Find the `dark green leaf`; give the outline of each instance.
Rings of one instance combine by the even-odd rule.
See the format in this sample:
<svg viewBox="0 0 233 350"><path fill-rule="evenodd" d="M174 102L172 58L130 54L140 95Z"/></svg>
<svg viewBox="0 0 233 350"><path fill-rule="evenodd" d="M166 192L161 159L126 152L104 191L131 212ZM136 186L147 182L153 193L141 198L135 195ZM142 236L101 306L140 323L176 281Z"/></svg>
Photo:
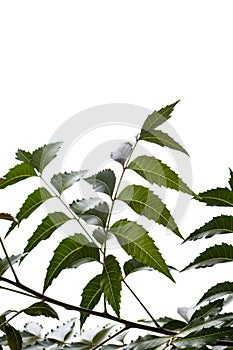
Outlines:
<svg viewBox="0 0 233 350"><path fill-rule="evenodd" d="M31 316L43 316L50 317L54 318L59 319L59 317L55 310L48 304L44 302L38 302L36 303L35 303L29 307L25 309L24 308L24 313Z"/></svg>
<svg viewBox="0 0 233 350"><path fill-rule="evenodd" d="M199 304L204 301L207 301L222 297L226 295L233 294L233 282L222 282L224 283L219 283L209 289L202 297L198 303Z"/></svg>
<svg viewBox="0 0 233 350"><path fill-rule="evenodd" d="M168 348L166 346L168 343L170 339L170 337L166 336L158 337L154 335L147 335L143 337L140 336L137 340L131 342L130 344L123 348L126 350L154 350L158 349L160 350Z"/></svg>
<svg viewBox="0 0 233 350"><path fill-rule="evenodd" d="M16 223L16 226L18 222L11 214L5 213L0 213L0 219L2 219L12 221Z"/></svg>
<svg viewBox="0 0 233 350"><path fill-rule="evenodd" d="M217 189L212 189L205 192L199 193L197 197L198 200L207 204L207 206L227 206L232 207L233 205L233 191L232 191L227 188L215 188Z"/></svg>
<svg viewBox="0 0 233 350"><path fill-rule="evenodd" d="M119 199L127 203L135 212L148 218L153 220L159 224L161 224L166 227L167 227L177 235L182 238L177 226L170 212L160 198L147 188L142 186L136 185L130 185L123 189L123 190L119 195L117 199Z"/></svg>
<svg viewBox="0 0 233 350"><path fill-rule="evenodd" d="M2 276L10 266L8 262L8 259L6 258L2 259L0 259L0 276ZM11 262L11 264L13 264L17 263L22 255L18 255L14 256L14 255L10 257L9 258Z"/></svg>
<svg viewBox="0 0 233 350"><path fill-rule="evenodd" d="M87 178L85 178L85 181L92 185L96 192L101 192L107 194L111 197L112 197L115 185L116 179L114 172L110 169L106 169L104 170L99 172Z"/></svg>
<svg viewBox="0 0 233 350"><path fill-rule="evenodd" d="M5 327L5 331L8 344L10 349L13 350L21 350L22 348L22 339L19 331L15 329L15 328L8 324L6 324Z"/></svg>
<svg viewBox="0 0 233 350"><path fill-rule="evenodd" d="M152 184L154 183L160 186L163 186L190 194L191 195L195 195L192 191L179 177L174 171L170 169L170 167L165 164L160 160L153 157L148 156L144 155L145 156L140 156L135 159L128 165L128 169L134 170L137 173Z"/></svg>
<svg viewBox="0 0 233 350"><path fill-rule="evenodd" d="M57 212L53 213L50 213L42 222L38 227L31 237L28 241L28 243L24 250L24 253L28 253L33 249L43 240L45 240L49 238L54 231L66 222L70 220L71 220L68 216L61 212Z"/></svg>
<svg viewBox="0 0 233 350"><path fill-rule="evenodd" d="M183 271L192 268L210 267L216 264L221 263L233 261L233 246L223 243L220 245L216 245L212 247L208 248L197 257L191 264L186 267Z"/></svg>
<svg viewBox="0 0 233 350"><path fill-rule="evenodd" d="M110 255L105 258L104 263L104 267L102 276L101 281L101 287L105 297L107 301L108 301L112 308L116 313L119 318L120 316L120 309L121 291L121 287L122 275L120 267L118 262L114 256Z"/></svg>
<svg viewBox="0 0 233 350"><path fill-rule="evenodd" d="M231 188L232 192L233 190L233 173L231 169L229 169L230 171L230 175L229 184Z"/></svg>
<svg viewBox="0 0 233 350"><path fill-rule="evenodd" d="M160 109L159 111L155 111L147 117L142 127L142 133L143 131L143 130L148 131L152 130L156 128L160 125L167 121L170 117L171 119L171 113L173 112L174 108L177 104L180 101L176 101L176 102L172 104Z"/></svg>
<svg viewBox="0 0 233 350"><path fill-rule="evenodd" d="M109 212L109 208L107 203L103 202L99 204L93 208L90 209L81 213L78 213L77 205L78 206L80 206L80 202L76 201L71 204L71 208L75 213L77 215L87 223L90 225L105 227L106 225L107 220Z"/></svg>
<svg viewBox="0 0 233 350"><path fill-rule="evenodd" d="M171 330L177 331L183 328L188 324L183 321L179 320L170 318L171 317L162 317L164 318L160 318L156 321L160 324L160 326L166 329Z"/></svg>
<svg viewBox="0 0 233 350"><path fill-rule="evenodd" d="M85 170L81 171L73 172L67 173L67 172L54 175L51 180L52 185L54 186L59 193L60 194L65 190L72 186L73 184L77 182L83 177L86 172Z"/></svg>
<svg viewBox="0 0 233 350"><path fill-rule="evenodd" d="M45 167L56 157L59 150L62 144L61 142L55 142L57 143L53 143L46 145L45 145L39 148L32 153L31 159L31 163L35 169L36 168L40 173L42 173Z"/></svg>
<svg viewBox="0 0 233 350"><path fill-rule="evenodd" d="M82 264L86 262L93 261L99 261L99 249L95 246L91 246L89 241L81 234L75 234L75 235L65 238L58 246L54 252L53 257L47 270L44 286L44 291L50 286L54 278L58 276L63 269L70 268L75 268Z"/></svg>
<svg viewBox="0 0 233 350"><path fill-rule="evenodd" d="M16 159L23 162L24 163L29 163L30 165L31 157L31 153L29 151L25 151L21 149L18 149L17 153L16 154Z"/></svg>
<svg viewBox="0 0 233 350"><path fill-rule="evenodd" d="M196 239L204 238L208 238L212 237L217 234L220 234L233 233L233 216L221 215L222 216L215 217L210 221L189 235L189 237L184 241L198 240Z"/></svg>
<svg viewBox="0 0 233 350"><path fill-rule="evenodd" d="M12 185L18 182L33 176L37 176L36 172L30 164L23 163L17 165L13 168L9 170L9 171L4 177L3 181L0 182L0 189L2 189L10 185Z"/></svg>
<svg viewBox="0 0 233 350"><path fill-rule="evenodd" d="M152 269L150 268L144 264L135 259L131 259L126 262L125 263L123 268L125 273L125 276L127 276L132 273L141 270L148 270Z"/></svg>
<svg viewBox="0 0 233 350"><path fill-rule="evenodd" d="M165 133L160 130L152 130L148 131L142 130L140 137L140 140L142 140L153 143L157 144L163 147L167 147L172 149L180 151L188 155L187 151L178 143L173 139L166 133Z"/></svg>
<svg viewBox="0 0 233 350"><path fill-rule="evenodd" d="M121 145L121 146L111 153L111 158L116 161L123 165L124 166L126 162L131 154L132 150L132 144L128 142L126 142Z"/></svg>
<svg viewBox="0 0 233 350"><path fill-rule="evenodd" d="M195 311L191 317L190 321L201 317L204 318L208 316L210 316L218 314L222 309L224 304L224 300L222 299L211 302Z"/></svg>
<svg viewBox="0 0 233 350"><path fill-rule="evenodd" d="M75 319L71 319L71 320L65 323L61 326L56 329L51 331L46 337L47 339L54 340L59 342L63 342L68 339L69 335L70 336L75 325Z"/></svg>
<svg viewBox="0 0 233 350"><path fill-rule="evenodd" d="M89 309L93 309L98 303L100 299L102 294L101 281L101 275L96 275L93 279L89 281L85 288L83 289L82 296L82 300L80 306ZM83 325L85 321L89 315L88 313L80 313L80 327L82 328Z"/></svg>
<svg viewBox="0 0 233 350"><path fill-rule="evenodd" d="M24 219L28 218L40 205L50 198L52 198L52 195L44 188L38 188L28 196L16 216L16 218L19 224L23 219ZM6 235L6 236L16 227L17 223L13 222L8 231Z"/></svg>
<svg viewBox="0 0 233 350"><path fill-rule="evenodd" d="M147 231L140 225L134 222L129 221L125 219L126 220L119 220L112 226L110 230L116 237L119 243L126 252L134 258L140 262L162 273L168 277L173 280L168 268L158 249L155 245L151 237L149 236Z"/></svg>

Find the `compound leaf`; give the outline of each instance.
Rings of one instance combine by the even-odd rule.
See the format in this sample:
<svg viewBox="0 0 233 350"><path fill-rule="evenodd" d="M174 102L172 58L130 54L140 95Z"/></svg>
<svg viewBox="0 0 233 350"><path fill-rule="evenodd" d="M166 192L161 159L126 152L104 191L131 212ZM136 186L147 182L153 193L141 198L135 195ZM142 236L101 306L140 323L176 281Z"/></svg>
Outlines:
<svg viewBox="0 0 233 350"><path fill-rule="evenodd" d="M60 194L62 194L62 192L70 187L75 183L79 181L84 175L86 172L85 170L81 171L72 172L68 173L67 172L54 175L51 180L52 185L54 186L59 193Z"/></svg>
<svg viewBox="0 0 233 350"><path fill-rule="evenodd" d="M163 186L192 195L195 195L192 191L179 177L170 167L165 164L160 160L153 157L148 156L144 155L145 156L140 156L135 159L128 165L128 169L134 170L137 173L152 184L154 183L160 186Z"/></svg>
<svg viewBox="0 0 233 350"><path fill-rule="evenodd" d="M96 192L101 192L106 194L112 197L115 185L116 179L114 172L110 169L105 169L87 178L85 178L85 181L92 185Z"/></svg>
<svg viewBox="0 0 233 350"><path fill-rule="evenodd" d="M48 304L44 302L37 302L25 309L24 308L24 313L31 316L43 316L50 317L54 318L59 319L59 317L55 310Z"/></svg>
<svg viewBox="0 0 233 350"><path fill-rule="evenodd" d="M202 202L204 202L208 205L206 206L223 206L232 207L233 205L233 191L232 191L227 188L215 188L217 189L212 189L205 192L199 193L197 199Z"/></svg>
<svg viewBox="0 0 233 350"><path fill-rule="evenodd" d="M46 145L45 145L39 148L32 153L31 159L31 163L35 169L36 168L40 173L42 173L45 167L56 157L59 150L62 144L61 142L55 142L57 143L53 143Z"/></svg>
<svg viewBox="0 0 233 350"><path fill-rule="evenodd" d="M18 182L33 176L37 176L37 175L34 169L31 165L26 163L22 163L17 165L13 168L9 170L9 172L5 175L3 179L0 183L0 189L6 188L7 186L12 185Z"/></svg>
<svg viewBox="0 0 233 350"><path fill-rule="evenodd" d="M182 237L174 220L169 211L165 205L159 197L147 188L142 186L136 185L130 185L123 189L123 190L119 195L117 199L119 199L125 202L137 213L155 221L156 223L161 224L166 227L167 227L177 235L182 238Z"/></svg>
<svg viewBox="0 0 233 350"><path fill-rule="evenodd" d="M129 221L126 219L120 220L113 224L110 230L111 233L113 233L124 250L135 259L147 266L151 267L155 270L157 270L172 280L173 279L165 262L157 247L155 246L154 242L145 229L140 225L135 222Z"/></svg>
<svg viewBox="0 0 233 350"><path fill-rule="evenodd" d="M58 246L54 252L53 258L50 262L47 272L44 284L44 291L50 286L54 278L55 278L60 274L63 269L71 268L75 268L82 264L86 262L93 261L99 261L99 250L96 246L90 245L90 242L86 238L86 237L81 234L75 234L75 235L68 237L61 241L61 242Z"/></svg>

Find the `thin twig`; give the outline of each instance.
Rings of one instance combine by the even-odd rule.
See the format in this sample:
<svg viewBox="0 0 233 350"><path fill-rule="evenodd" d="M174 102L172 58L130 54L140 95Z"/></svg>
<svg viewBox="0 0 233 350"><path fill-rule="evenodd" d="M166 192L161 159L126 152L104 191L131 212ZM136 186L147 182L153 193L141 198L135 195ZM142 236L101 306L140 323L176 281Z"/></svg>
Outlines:
<svg viewBox="0 0 233 350"><path fill-rule="evenodd" d="M16 282L19 283L19 280L15 271L12 264L7 252L2 240L0 236L0 243L1 245L7 260L13 274Z"/></svg>
<svg viewBox="0 0 233 350"><path fill-rule="evenodd" d="M18 311L12 316L7 320L5 321L1 324L0 323L0 328L1 328L6 325L10 321L16 317L21 313L24 312L24 308L23 310Z"/></svg>
<svg viewBox="0 0 233 350"><path fill-rule="evenodd" d="M37 297L28 293L27 293L13 289L1 286L0 285L0 289L6 290L9 291L20 294L26 296L38 299L41 299Z"/></svg>

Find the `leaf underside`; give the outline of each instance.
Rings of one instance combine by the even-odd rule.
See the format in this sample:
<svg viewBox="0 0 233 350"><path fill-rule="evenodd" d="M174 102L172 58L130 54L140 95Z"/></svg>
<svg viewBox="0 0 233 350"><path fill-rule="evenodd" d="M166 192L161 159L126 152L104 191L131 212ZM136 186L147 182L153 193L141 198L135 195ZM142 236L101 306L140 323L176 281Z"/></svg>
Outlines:
<svg viewBox="0 0 233 350"><path fill-rule="evenodd" d="M0 259L0 277L5 273L10 266L7 258L2 258L4 259ZM9 258L11 262L11 264L13 264L17 263L20 259L20 258L22 255L13 255L10 257Z"/></svg>
<svg viewBox="0 0 233 350"><path fill-rule="evenodd" d="M130 155L132 151L132 144L128 142L126 142L121 145L121 146L111 153L111 158L116 161L120 163L123 167L124 166Z"/></svg>

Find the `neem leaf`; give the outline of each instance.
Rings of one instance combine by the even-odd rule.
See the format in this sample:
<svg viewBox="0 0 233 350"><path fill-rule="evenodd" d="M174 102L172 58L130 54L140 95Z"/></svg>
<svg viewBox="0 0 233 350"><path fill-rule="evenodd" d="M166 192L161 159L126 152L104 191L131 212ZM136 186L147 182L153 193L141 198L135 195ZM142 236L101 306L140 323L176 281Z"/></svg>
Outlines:
<svg viewBox="0 0 233 350"><path fill-rule="evenodd" d="M149 156L144 155L136 158L129 164L127 168L133 170L141 176L148 181L153 184L154 183L160 186L163 186L192 195L195 195L192 191L179 177L170 167L165 164L160 160Z"/></svg>
<svg viewBox="0 0 233 350"><path fill-rule="evenodd" d="M109 208L107 203L103 202L97 205L93 208L89 209L85 212L84 208L87 202L88 205L89 200L85 201L77 201L72 203L70 207L75 213L77 215L87 223L91 225L99 226L101 227L105 227L107 220L109 212Z"/></svg>
<svg viewBox="0 0 233 350"><path fill-rule="evenodd" d="M204 238L208 238L212 237L217 234L222 234L233 233L233 216L224 215L220 215L222 216L215 217L210 221L208 222L198 229L197 229L187 237L185 241L197 240L198 239Z"/></svg>
<svg viewBox="0 0 233 350"><path fill-rule="evenodd" d="M136 185L130 185L123 189L123 191L119 195L117 199L119 199L125 202L137 213L155 221L156 223L161 224L166 227L167 227L177 235L182 238L178 228L174 220L166 206L159 197L147 188L142 186Z"/></svg>
<svg viewBox="0 0 233 350"><path fill-rule="evenodd" d="M125 263L123 267L125 273L125 277L134 272L141 270L151 270L151 268L150 268L144 264L135 259L131 259L126 262Z"/></svg>
<svg viewBox="0 0 233 350"><path fill-rule="evenodd" d="M202 297L199 301L198 304L203 303L201 302L212 300L218 298L220 298L226 295L230 295L233 294L233 282L230 282L226 281L228 282L219 283L209 289Z"/></svg>
<svg viewBox="0 0 233 350"><path fill-rule="evenodd" d="M171 118L171 113L173 112L174 108L178 103L180 101L176 101L175 103L165 106L167 107L162 108L158 111L155 111L147 117L142 127L142 131L144 130L149 131L154 129L165 122L170 118Z"/></svg>
<svg viewBox="0 0 233 350"><path fill-rule="evenodd" d="M128 142L126 142L121 145L121 146L111 153L111 158L116 161L118 162L124 166L132 151L132 144Z"/></svg>
<svg viewBox="0 0 233 350"><path fill-rule="evenodd" d="M197 197L195 198L202 202L204 202L208 205L206 206L223 206L232 207L233 205L233 191L232 191L227 188L215 188L217 189L212 189L205 192L199 193Z"/></svg>
<svg viewBox="0 0 233 350"><path fill-rule="evenodd" d="M28 253L33 249L43 240L45 240L49 238L54 231L66 222L72 219L62 212L53 212L55 213L50 213L47 217L43 219L42 223L38 226L36 230L33 234L28 241L28 243L24 250L24 253Z"/></svg>
<svg viewBox="0 0 233 350"><path fill-rule="evenodd" d="M110 255L105 258L104 263L103 273L101 279L101 287L105 297L107 301L108 301L112 308L116 313L119 318L120 316L120 309L121 291L121 287L122 275L119 263L113 255Z"/></svg>
<svg viewBox="0 0 233 350"><path fill-rule="evenodd" d="M80 306L92 310L98 303L100 299L102 294L101 281L102 275L98 275L93 278L93 279L89 281L85 288L83 289L82 296L82 300ZM85 321L89 315L88 313L80 313L80 327L81 329Z"/></svg>
<svg viewBox="0 0 233 350"><path fill-rule="evenodd" d="M29 163L30 165L31 157L31 153L29 151L21 150L23 149L18 149L18 151L16 153L16 159L23 162L24 163Z"/></svg>
<svg viewBox="0 0 233 350"><path fill-rule="evenodd" d="M48 164L56 157L59 150L62 144L61 142L55 142L57 143L53 143L46 145L45 145L39 148L32 153L31 160L31 164L41 173Z"/></svg>
<svg viewBox="0 0 233 350"><path fill-rule="evenodd" d="M2 219L12 221L16 223L15 225L17 225L18 221L17 222L16 218L14 218L11 214L5 213L0 213L0 219Z"/></svg>
<svg viewBox="0 0 233 350"><path fill-rule="evenodd" d="M65 323L61 326L60 326L56 329L51 331L46 337L46 339L56 340L56 341L60 342L64 342L70 335L75 325L75 319L71 319L71 320Z"/></svg>
<svg viewBox="0 0 233 350"><path fill-rule="evenodd" d="M6 188L7 186L12 185L18 182L33 176L37 176L37 175L34 169L31 165L26 163L22 163L17 165L13 168L9 170L9 172L5 175L3 180L0 183L0 189Z"/></svg>
<svg viewBox="0 0 233 350"><path fill-rule="evenodd" d="M158 349L159 350L165 349L167 348L166 344L167 345L170 339L170 337L169 336L165 336L159 337L155 335L148 334L148 335L142 337L141 335L138 339L137 339L133 341L123 349L128 350L154 350Z"/></svg>
<svg viewBox="0 0 233 350"><path fill-rule="evenodd" d="M172 149L177 150L186 154L187 155L188 155L187 151L177 142L166 133L160 130L153 130L147 131L143 130L142 129L141 134L139 139L142 140L156 144L157 144L163 147L167 147Z"/></svg>
<svg viewBox="0 0 233 350"><path fill-rule="evenodd" d="M96 192L101 192L107 194L111 197L112 197L115 185L116 179L114 172L110 169L105 169L87 178L85 178L85 181L92 185Z"/></svg>
<svg viewBox="0 0 233 350"><path fill-rule="evenodd" d="M191 321L198 318L204 318L208 316L213 316L217 314L222 310L224 303L224 299L220 299L213 302L211 302L204 306L196 310L192 315L190 321Z"/></svg>
<svg viewBox="0 0 233 350"><path fill-rule="evenodd" d="M198 268L209 267L219 263L221 263L233 261L233 246L223 243L220 245L216 245L212 247L208 248L203 252L190 264L181 271L187 270L191 268Z"/></svg>
<svg viewBox="0 0 233 350"><path fill-rule="evenodd" d="M7 324L3 327L5 328L4 330L6 334L6 338L8 343L9 348L12 350L21 350L22 348L22 338L19 331L15 329L15 328L8 324Z"/></svg>
<svg viewBox="0 0 233 350"><path fill-rule="evenodd" d="M0 276L2 276L7 270L10 266L7 258L2 258L4 259L0 259ZM11 262L11 264L14 264L18 262L22 255L21 254L19 255L13 255L10 257L9 258Z"/></svg>
<svg viewBox="0 0 233 350"><path fill-rule="evenodd" d="M48 304L44 302L37 302L25 309L24 308L24 313L31 316L43 316L50 317L54 318L59 319L59 317L55 310Z"/></svg>
<svg viewBox="0 0 233 350"><path fill-rule="evenodd" d="M130 221L126 220L120 220L113 224L110 230L111 233L115 235L119 243L125 251L135 259L144 264L162 273L173 281L173 279L163 258L151 237L149 236L147 231L140 225L135 222Z"/></svg>
<svg viewBox="0 0 233 350"><path fill-rule="evenodd" d="M90 245L90 242L86 238L86 237L81 234L75 234L75 235L68 237L61 241L61 242L56 249L48 267L46 276L44 284L44 291L50 286L54 278L55 278L60 274L63 269L70 268L76 268L80 265L87 262L94 261L99 261L99 250L96 246Z"/></svg>
<svg viewBox="0 0 233 350"><path fill-rule="evenodd" d="M73 201L71 205L70 203L70 207L73 211L73 212L79 216L79 215L84 213L88 210L94 207L100 203L101 201L101 199L99 198L88 198L90 199L85 199Z"/></svg>
<svg viewBox="0 0 233 350"><path fill-rule="evenodd" d="M38 188L28 196L16 216L16 218L19 224L23 219L24 219L28 218L39 206L47 200L51 198L52 198L52 196L48 191L47 189L43 188ZM13 222L8 231L6 235L6 236L16 227L17 223Z"/></svg>
<svg viewBox="0 0 233 350"><path fill-rule="evenodd" d="M86 172L85 170L81 171L72 172L68 173L67 172L54 175L51 180L52 185L54 186L59 193L60 194L65 190L70 187L75 183L79 181L84 175Z"/></svg>

